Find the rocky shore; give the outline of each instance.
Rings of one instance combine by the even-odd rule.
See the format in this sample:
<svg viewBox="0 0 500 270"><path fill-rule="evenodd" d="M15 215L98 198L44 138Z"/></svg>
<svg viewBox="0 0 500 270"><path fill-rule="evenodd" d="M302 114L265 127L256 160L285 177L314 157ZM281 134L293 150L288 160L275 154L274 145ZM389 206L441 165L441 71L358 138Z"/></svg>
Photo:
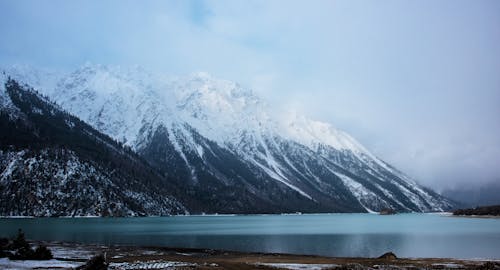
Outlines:
<svg viewBox="0 0 500 270"><path fill-rule="evenodd" d="M11 260L6 258L0 259L0 269L83 269L89 260L97 255L102 255L109 269L236 269L289 269L293 270L304 269L322 270L327 269L500 269L500 261L470 260L435 258L398 258L394 253L387 253L377 258L336 258L316 256L284 254L249 253L203 249L119 246L85 245L72 243L50 242L31 242L35 246L45 245L52 251L54 258L47 261L33 261Z"/></svg>

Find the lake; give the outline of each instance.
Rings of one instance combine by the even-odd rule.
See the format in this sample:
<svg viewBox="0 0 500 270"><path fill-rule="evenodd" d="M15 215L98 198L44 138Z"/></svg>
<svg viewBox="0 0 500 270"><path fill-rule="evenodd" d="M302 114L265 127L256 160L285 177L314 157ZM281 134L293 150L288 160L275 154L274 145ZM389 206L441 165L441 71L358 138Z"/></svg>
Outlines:
<svg viewBox="0 0 500 270"><path fill-rule="evenodd" d="M194 216L151 217L137 218L0 218L0 236L7 237L14 236L18 228L25 230L28 239L41 240L52 240L87 243L159 246L197 248L207 248L240 251L309 254L330 256L367 257L375 257L391 250L401 257L425 257L478 258L500 259L500 219L451 217L437 214L403 214L388 216L383 216L372 214L306 214L300 215Z"/></svg>

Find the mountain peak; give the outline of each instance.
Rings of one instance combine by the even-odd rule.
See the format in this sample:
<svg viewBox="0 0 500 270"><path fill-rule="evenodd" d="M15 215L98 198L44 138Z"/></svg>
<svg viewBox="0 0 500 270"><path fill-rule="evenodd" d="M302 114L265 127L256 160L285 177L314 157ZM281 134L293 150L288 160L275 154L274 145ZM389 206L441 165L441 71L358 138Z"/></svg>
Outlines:
<svg viewBox="0 0 500 270"><path fill-rule="evenodd" d="M20 82L29 83L31 87L32 87L38 90L42 89L45 91L49 90L54 89L56 85L60 78L64 76L64 72L58 71L52 69L48 69L35 67L31 65L25 64L18 64L10 66L1 68L2 72L8 76L19 81Z"/></svg>
<svg viewBox="0 0 500 270"><path fill-rule="evenodd" d="M199 72L194 72L189 75L188 77L192 78L194 80L208 80L213 79L213 77L210 73L203 71L197 71Z"/></svg>
<svg viewBox="0 0 500 270"><path fill-rule="evenodd" d="M227 98L231 98L250 97L255 99L257 98L253 92L249 89L243 87L237 83L229 80L220 79L215 77L208 73L204 72L197 72L191 74L187 76L178 78L174 83L177 88L177 91L191 93L197 91L208 92L215 93L219 95L222 95Z"/></svg>

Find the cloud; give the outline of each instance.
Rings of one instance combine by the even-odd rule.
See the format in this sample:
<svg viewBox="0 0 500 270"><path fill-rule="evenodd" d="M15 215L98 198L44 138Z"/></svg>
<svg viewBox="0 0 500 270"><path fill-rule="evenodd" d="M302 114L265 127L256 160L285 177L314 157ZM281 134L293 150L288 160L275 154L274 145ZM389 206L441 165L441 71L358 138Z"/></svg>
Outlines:
<svg viewBox="0 0 500 270"><path fill-rule="evenodd" d="M377 2L337 1L151 1L140 3L133 1L0 1L0 58L3 64L30 64L38 66L72 69L87 61L115 65L139 65L175 75L205 70L221 78L233 80L253 89L275 106L292 107L314 118L330 122L350 133L378 155L415 177L424 184L439 188L455 185L499 180L500 170L500 57L500 3L494 0L460 1L445 0L437 2L391 1Z"/></svg>

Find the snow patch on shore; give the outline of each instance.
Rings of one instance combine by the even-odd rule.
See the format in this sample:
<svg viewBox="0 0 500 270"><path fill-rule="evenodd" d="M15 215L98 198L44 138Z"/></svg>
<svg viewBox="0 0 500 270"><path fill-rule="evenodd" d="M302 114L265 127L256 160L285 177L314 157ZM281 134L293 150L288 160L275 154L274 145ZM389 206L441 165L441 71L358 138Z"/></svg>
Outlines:
<svg viewBox="0 0 500 270"><path fill-rule="evenodd" d="M84 264L80 262L74 262L55 260L56 259L39 261L40 260L11 260L7 258L2 258L0 261L0 269L11 270L37 269L41 268L54 269L73 269Z"/></svg>
<svg viewBox="0 0 500 270"><path fill-rule="evenodd" d="M191 267L196 266L196 264L184 262L168 261L149 261L147 262L140 262L130 263L126 262L120 263L111 263L109 267L111 268L109 269L118 269L122 270L133 269L174 269L177 267Z"/></svg>
<svg viewBox="0 0 500 270"><path fill-rule="evenodd" d="M261 266L265 266L280 269L301 270L317 270L328 269L338 267L338 265L334 264L308 264L288 263L257 263L254 265Z"/></svg>

